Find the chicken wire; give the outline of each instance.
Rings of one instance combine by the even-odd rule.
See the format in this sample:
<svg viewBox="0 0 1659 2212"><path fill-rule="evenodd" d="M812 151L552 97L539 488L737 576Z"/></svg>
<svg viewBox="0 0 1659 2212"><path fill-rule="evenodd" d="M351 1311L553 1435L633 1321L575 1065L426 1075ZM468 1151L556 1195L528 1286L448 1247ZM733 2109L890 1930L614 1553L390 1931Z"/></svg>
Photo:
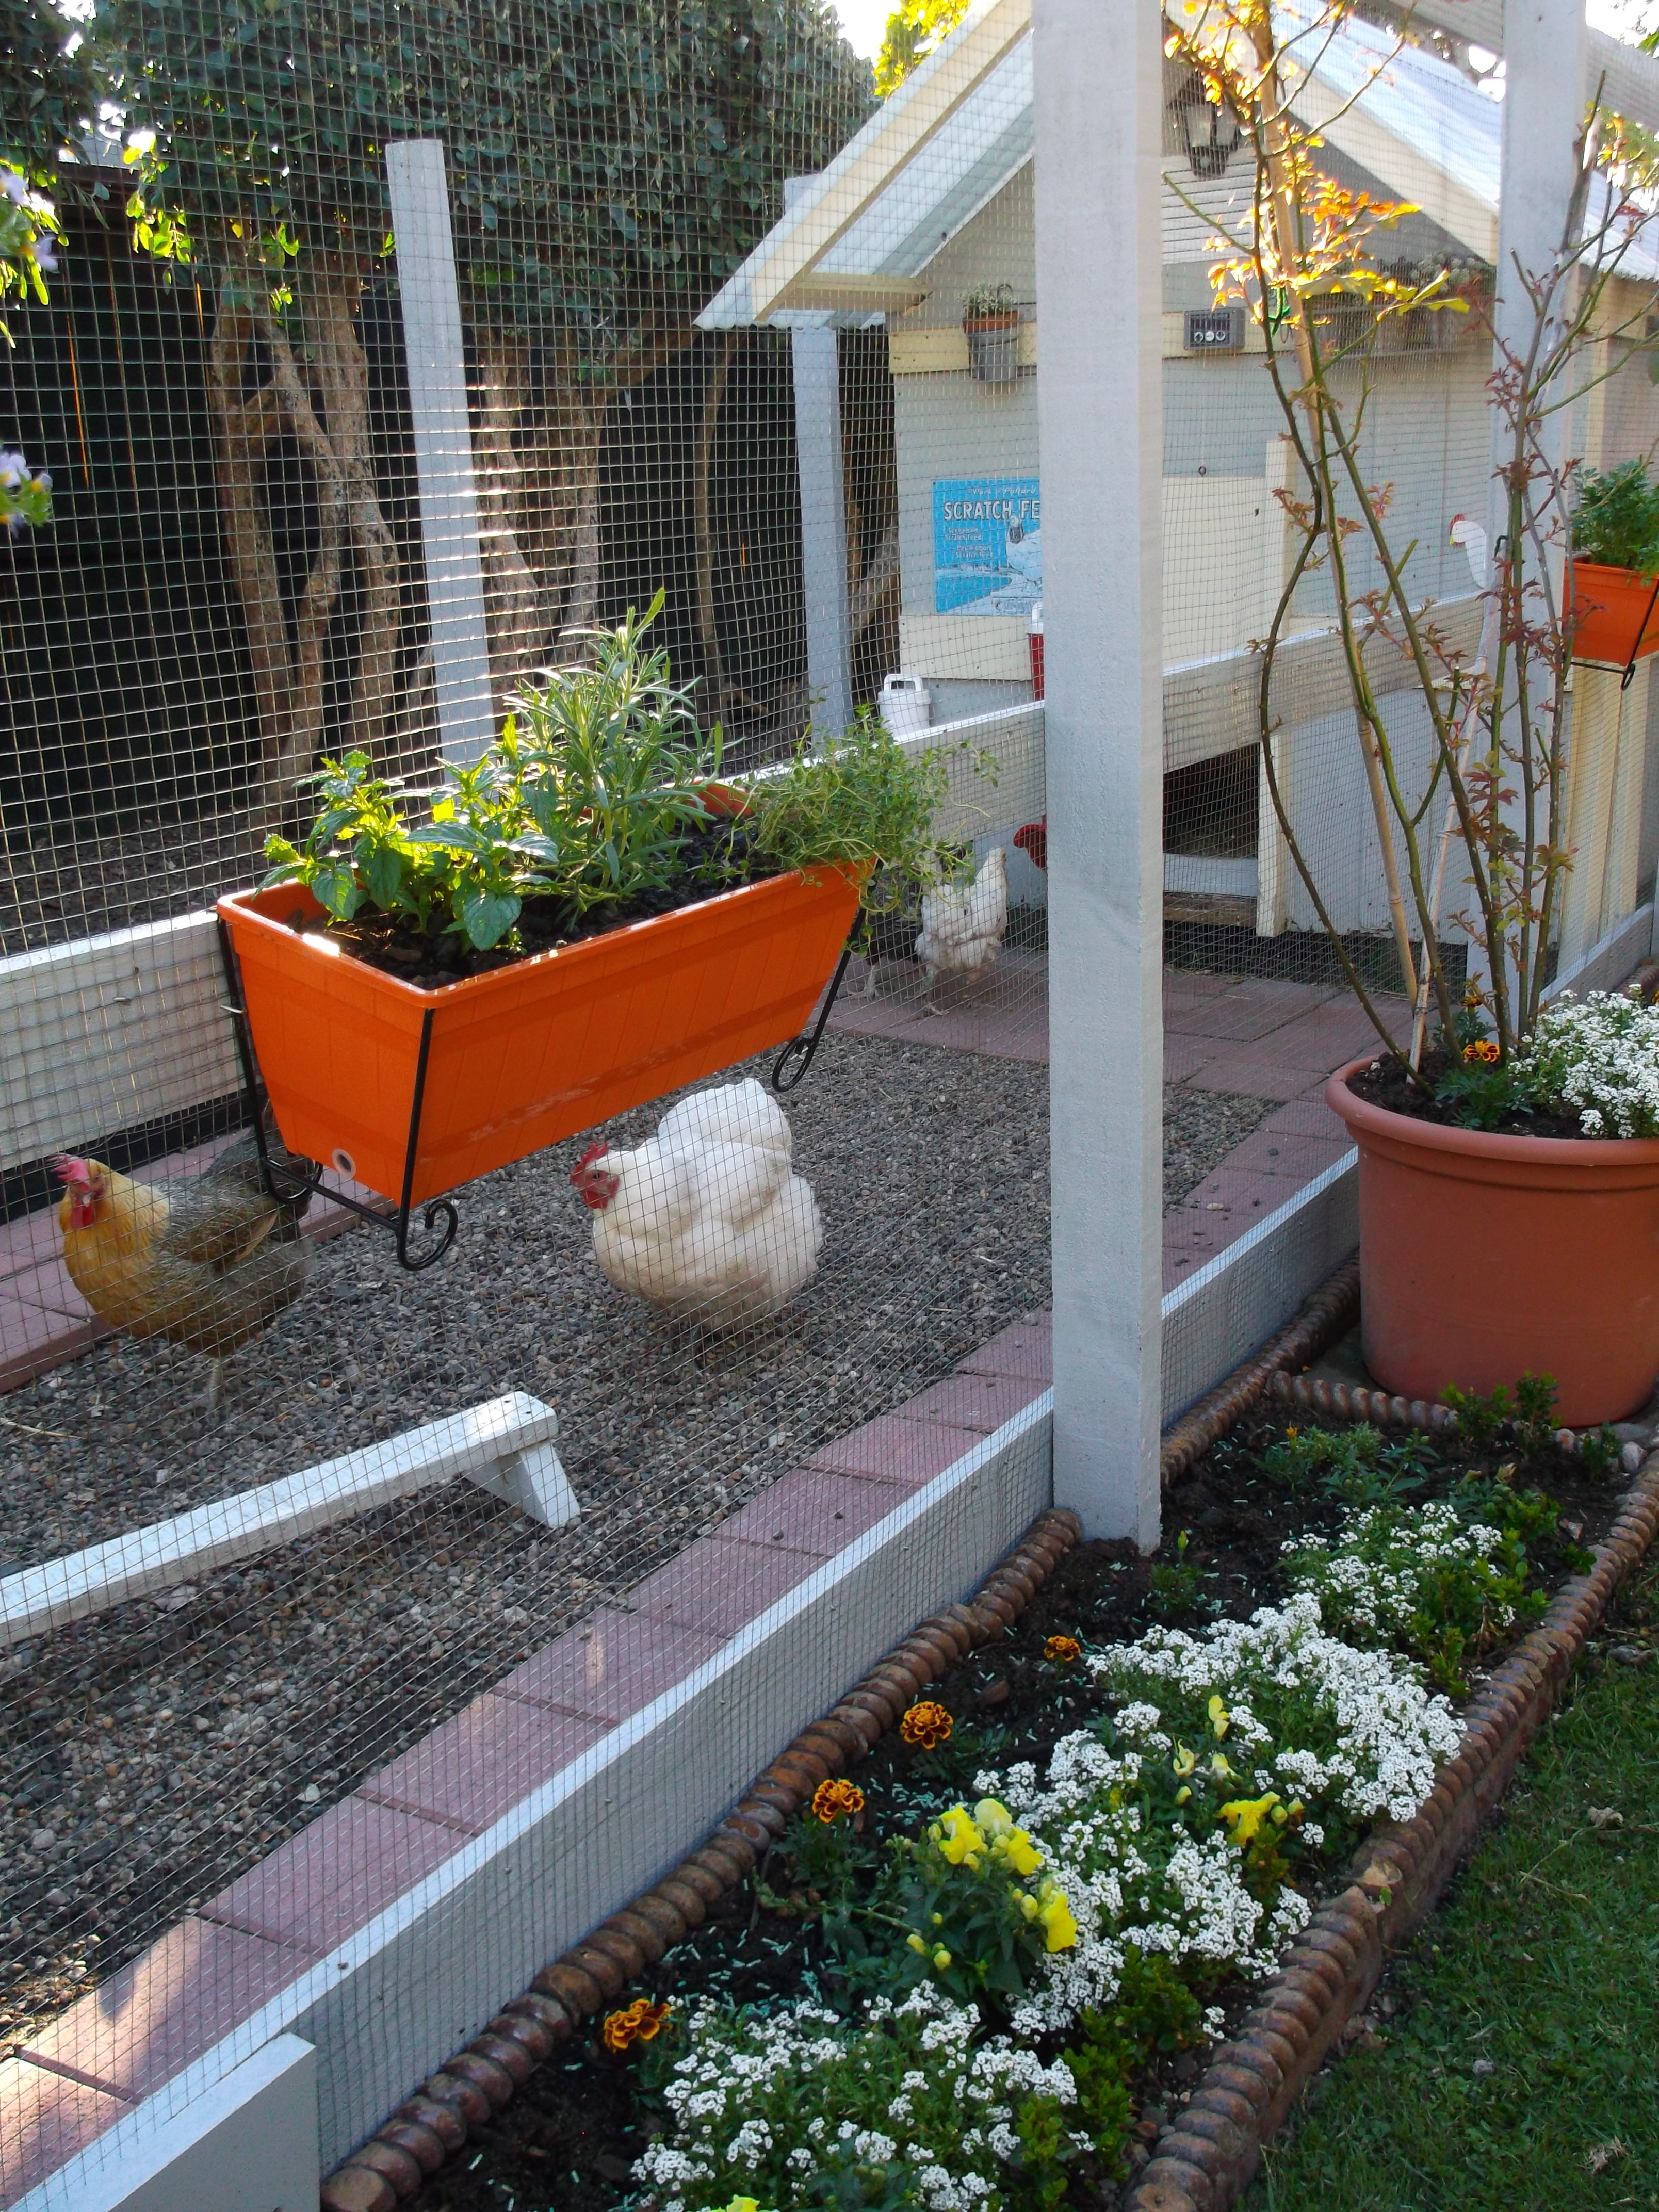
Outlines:
<svg viewBox="0 0 1659 2212"><path fill-rule="evenodd" d="M475 1838L618 1714L587 1688L535 1687L546 1651L570 1634L624 1650L641 1624L686 1666L987 1431L958 1375L1005 1331L1039 1361L1048 1304L1047 897L1030 40L944 52L913 94L943 112L923 149L872 182L835 157L875 111L866 73L817 0L721 0L698 9L549 0L448 10L112 0L99 15L124 136L83 152L60 192L65 234L47 302L12 313L0 434L51 471L53 519L13 534L5 611L4 1464L8 1575L386 1445L378 1502L15 1641L5 1660L9 1774L1 1794L6 2035L126 2094L99 2021L144 1986L157 2014L204 2007L177 1928L290 1974L340 1944L368 1906L341 1892L376 1855L406 1888ZM452 1250L410 1273L325 1194L270 1203L249 1127L212 931L200 917L255 878L323 754L359 747L418 793L517 687L664 592L654 633L738 779L780 763L809 728L878 712L913 752L938 747L939 875L863 919L816 1061L781 1102L774 1051L747 1060L501 1167L461 1190ZM1216 228L1250 197L1245 156L1188 151L1189 86L1166 77L1163 295L1166 1289L1176 1289L1340 1157L1329 1072L1370 1046L1264 790L1255 648L1288 574L1284 419L1243 322L1218 322ZM1491 269L1427 214L1406 218L1402 264L1455 265L1475 307L1372 349L1364 459L1391 488L1412 589L1478 629L1478 552L1453 518L1484 515ZM1405 1018L1382 859L1323 576L1297 592L1273 706L1277 769L1350 957L1392 1018ZM1566 967L1650 895L1659 819L1646 667L1576 675L1573 875L1557 962ZM516 1394L554 1414L576 1516L562 1526L460 1474L412 1480L415 1430ZM1598 466L1647 453L1659 432L1644 348L1632 343L1572 434ZM441 149L449 237L392 229L388 144ZM411 333L405 284L455 307L465 423L434 395L429 322ZM1427 776L1408 672L1372 656L1411 773ZM425 2003L412 1979L360 2033L395 2052ZM718 1574L672 1599L649 1580L716 1542ZM763 1698L740 1724L757 1770L781 1730ZM120 210L137 178L151 228L144 246ZM1400 190L1335 150L1344 184ZM100 1164L62 1199L60 1153Z"/></svg>

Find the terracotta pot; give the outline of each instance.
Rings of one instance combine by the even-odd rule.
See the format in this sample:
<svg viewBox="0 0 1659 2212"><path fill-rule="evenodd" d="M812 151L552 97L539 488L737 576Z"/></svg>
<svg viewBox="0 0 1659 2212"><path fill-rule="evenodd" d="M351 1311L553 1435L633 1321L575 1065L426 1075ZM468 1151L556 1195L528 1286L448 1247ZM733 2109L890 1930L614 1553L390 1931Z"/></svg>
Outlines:
<svg viewBox="0 0 1659 2212"><path fill-rule="evenodd" d="M234 944L257 1057L285 1146L396 1200L400 1194L424 1024L432 1016L411 1200L419 1202L799 1035L834 969L856 911L860 887L853 872L830 866L753 883L694 905L433 990L420 988L350 957L317 927L297 931L292 921L320 922L325 910L298 884L232 895L218 903Z"/></svg>
<svg viewBox="0 0 1659 2212"><path fill-rule="evenodd" d="M1325 1095L1358 1147L1363 1352L1369 1370L1390 1394L1434 1401L1451 1384L1486 1395L1530 1371L1556 1379L1559 1420L1574 1428L1626 1417L1646 1403L1659 1370L1659 1139L1559 1139L1494 1134L1420 1121L1367 1103L1348 1089L1347 1079L1370 1056L1333 1075Z"/></svg>
<svg viewBox="0 0 1659 2212"><path fill-rule="evenodd" d="M1656 594L1656 579L1629 569L1580 561L1574 563L1571 616L1574 623L1572 659L1622 668L1659 650L1659 598Z"/></svg>

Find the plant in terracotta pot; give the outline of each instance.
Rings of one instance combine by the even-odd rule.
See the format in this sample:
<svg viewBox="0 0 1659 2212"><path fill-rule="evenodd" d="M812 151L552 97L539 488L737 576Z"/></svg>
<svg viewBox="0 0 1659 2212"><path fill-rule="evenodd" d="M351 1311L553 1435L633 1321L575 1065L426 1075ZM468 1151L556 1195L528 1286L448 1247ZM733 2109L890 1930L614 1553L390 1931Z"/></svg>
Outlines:
<svg viewBox="0 0 1659 2212"><path fill-rule="evenodd" d="M406 1206L798 1035L835 968L858 908L894 897L929 864L932 817L948 781L941 756L907 754L873 720L796 753L738 789L720 781L720 732L702 732L689 696L647 637L662 595L645 615L592 636L590 660L521 688L498 743L422 798L376 775L365 755L326 763L317 781L324 805L303 844L270 839L271 871L259 889L221 901L260 1073L289 1151L335 1168Z"/></svg>
<svg viewBox="0 0 1659 2212"><path fill-rule="evenodd" d="M1019 314L1012 284L987 283L974 287L962 295L963 325L968 340L970 370L975 380L1000 384L1012 383L1018 377Z"/></svg>
<svg viewBox="0 0 1659 2212"><path fill-rule="evenodd" d="M1614 284L1652 218L1652 146L1591 106L1557 245L1546 266L1513 275L1514 313L1488 314L1483 287L1389 257L1387 243L1403 210L1350 191L1322 168L1317 103L1289 104L1301 53L1341 33L1351 9L1334 0L1292 20L1243 0L1206 0L1169 40L1236 111L1255 155L1255 221L1235 230L1215 276L1218 300L1242 300L1263 330L1267 368L1296 466L1282 497L1291 543L1284 581L1260 651L1261 769L1286 854L1377 1038L1376 1052L1333 1079L1327 1095L1359 1146L1363 1339L1367 1365L1390 1392L1426 1400L1453 1386L1487 1394L1526 1369L1559 1379L1561 1418L1574 1425L1624 1416L1647 1399L1659 1364L1659 1015L1618 998L1548 1000L1571 854L1567 824L1574 728L1567 669L1582 647L1577 552L1606 550L1615 521L1632 526L1620 550L1647 562L1646 492L1632 471L1589 478L1566 446L1564 423L1604 372L1600 347L1640 335L1653 299ZM1496 355L1488 400L1498 496L1478 635L1407 583L1413 538L1364 457L1361 432L1391 323L1430 315L1477 316ZM1274 690L1299 590L1317 572L1327 582L1407 1013L1398 1017L1365 977L1336 921L1285 770L1290 738ZM1375 668L1384 655L1405 665L1411 714L1384 711ZM1367 303L1364 315L1333 312L1332 299ZM1477 555L1486 533L1465 525L1463 539Z"/></svg>
<svg viewBox="0 0 1659 2212"><path fill-rule="evenodd" d="M1580 473L1577 508L1573 517L1571 614L1573 659L1624 669L1659 649L1659 491L1641 460L1637 459L1604 473L1587 469Z"/></svg>

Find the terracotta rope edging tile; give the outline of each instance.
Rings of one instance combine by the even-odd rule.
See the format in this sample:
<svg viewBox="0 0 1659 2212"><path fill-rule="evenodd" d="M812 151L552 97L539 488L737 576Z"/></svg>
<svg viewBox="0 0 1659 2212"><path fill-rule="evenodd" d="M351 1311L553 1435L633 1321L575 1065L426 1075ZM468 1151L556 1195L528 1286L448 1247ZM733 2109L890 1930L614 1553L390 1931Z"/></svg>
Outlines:
<svg viewBox="0 0 1659 2212"><path fill-rule="evenodd" d="M821 1781L861 1759L932 1683L977 1646L999 1639L1081 1536L1081 1522L1069 1511L1052 1509L1040 1516L1020 1543L986 1578L975 1599L923 1622L821 1719L809 1724L763 1772L702 1846L647 1892L542 1970L531 1986L410 2098L321 2185L322 2212L388 2212L413 2193L584 2020L605 2008L648 1960L659 1960L720 1897L745 1877Z"/></svg>
<svg viewBox="0 0 1659 2212"><path fill-rule="evenodd" d="M1319 1909L1243 2024L1237 2039L1218 2048L1185 2110L1160 2139L1155 2155L1124 2201L1123 2212L1224 2212L1235 2203L1260 2166L1262 2144L1279 2128L1349 2019L1364 2008L1390 1954L1431 1911L1455 1865L1474 1844L1481 1820L1498 1802L1623 1578L1644 1557L1659 1527L1659 1450L1650 1455L1589 1575L1565 1582L1541 1620L1468 1705L1463 1746L1442 1771L1429 1800L1410 1823L1380 1830L1364 1845L1346 1887Z"/></svg>

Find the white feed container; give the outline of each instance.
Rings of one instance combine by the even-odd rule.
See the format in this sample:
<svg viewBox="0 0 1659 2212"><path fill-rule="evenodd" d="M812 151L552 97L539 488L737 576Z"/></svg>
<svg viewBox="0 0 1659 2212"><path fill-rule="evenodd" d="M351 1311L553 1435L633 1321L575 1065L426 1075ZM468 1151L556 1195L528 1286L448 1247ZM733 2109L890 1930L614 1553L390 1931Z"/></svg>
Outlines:
<svg viewBox="0 0 1659 2212"><path fill-rule="evenodd" d="M889 673L884 680L880 699L880 717L894 739L901 739L923 732L930 726L932 696L921 677L902 673Z"/></svg>

